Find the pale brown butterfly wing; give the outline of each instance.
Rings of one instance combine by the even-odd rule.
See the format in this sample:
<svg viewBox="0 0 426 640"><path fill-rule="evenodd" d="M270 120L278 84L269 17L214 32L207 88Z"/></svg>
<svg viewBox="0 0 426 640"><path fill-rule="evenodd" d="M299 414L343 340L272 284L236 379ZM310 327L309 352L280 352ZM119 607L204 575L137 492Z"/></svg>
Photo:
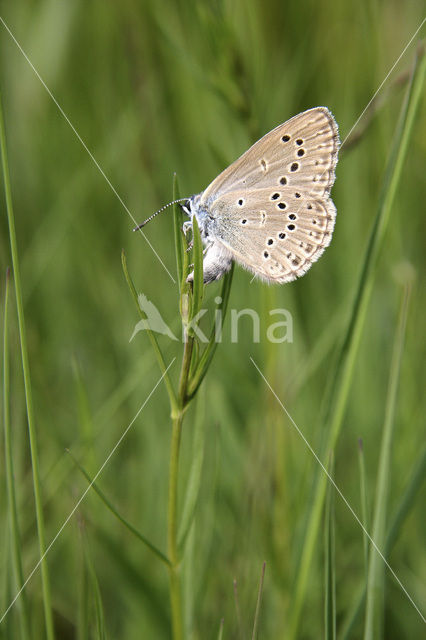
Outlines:
<svg viewBox="0 0 426 640"><path fill-rule="evenodd" d="M208 203L219 194L221 195L229 191L248 190L255 188L291 185L296 185L307 192L321 196L328 194L334 182L334 174L339 144L338 129L334 118L326 107L317 107L297 115L266 134L217 177L202 194L201 203Z"/></svg>
<svg viewBox="0 0 426 640"><path fill-rule="evenodd" d="M288 282L304 274L321 255L331 240L336 214L334 204L330 198L323 199L283 186L280 191L265 188L253 190L245 195L243 207L236 204L242 192L230 192L220 197L211 209L214 219L216 211L220 211L220 215L215 220L213 228L215 237L229 250L237 261L257 275L267 280L279 283Z"/></svg>
<svg viewBox="0 0 426 640"><path fill-rule="evenodd" d="M201 195L200 205L208 209L210 218L211 239L224 245L238 262L264 279L279 283L290 281L304 274L330 243L336 216L336 208L328 195L334 182L339 142L337 126L331 113L323 106L305 112L296 116L267 134L213 181Z"/></svg>

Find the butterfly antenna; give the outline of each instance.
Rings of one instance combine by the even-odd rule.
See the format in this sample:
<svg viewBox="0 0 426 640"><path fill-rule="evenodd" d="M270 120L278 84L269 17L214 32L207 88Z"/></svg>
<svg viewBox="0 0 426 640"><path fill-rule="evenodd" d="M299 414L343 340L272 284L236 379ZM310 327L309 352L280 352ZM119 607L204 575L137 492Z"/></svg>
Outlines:
<svg viewBox="0 0 426 640"><path fill-rule="evenodd" d="M180 202L184 202L188 200L188 198L181 198L170 202L163 206L144 221L132 230L137 231L143 227L156 216L170 206L176 204Z"/></svg>

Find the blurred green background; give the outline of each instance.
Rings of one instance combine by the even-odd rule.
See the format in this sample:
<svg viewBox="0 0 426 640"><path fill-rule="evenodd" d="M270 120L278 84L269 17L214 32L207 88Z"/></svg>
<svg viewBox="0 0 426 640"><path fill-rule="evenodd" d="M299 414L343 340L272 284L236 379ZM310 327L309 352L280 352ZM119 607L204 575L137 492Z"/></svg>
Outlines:
<svg viewBox="0 0 426 640"><path fill-rule="evenodd" d="M1 4L1 15L138 223L172 198L173 173L177 173L182 196L197 193L256 139L297 112L321 104L331 108L344 139L425 16L426 2L372 1L357 2L195 1L24 0ZM254 308L262 318L260 343L254 343L250 319L241 319L238 343L231 343L228 316L224 336L197 403L189 412L184 425L181 486L187 479L196 409L205 427L206 440L199 505L188 549L189 563L184 575L188 638L216 638L223 617L225 638L240 638L233 583L236 578L243 631L250 638L262 562L267 562L259 629L260 638L286 638L317 463L248 358L253 357L314 449L321 448L323 402L331 365L348 318L405 89L406 73L412 66L417 38L386 81L377 110L357 145L342 150L332 195L338 212L332 245L301 281L270 288L237 267L231 292L230 309ZM0 86L4 108L33 385L47 541L55 535L88 484L64 449L69 448L91 475L95 474L161 375L145 334L128 342L138 318L121 270L120 251L124 248L137 289L152 301L175 333L180 333L177 287L141 235L130 233L134 224L2 24ZM398 506L424 441L424 297L419 280L424 271L426 113L422 99L376 272L341 435L334 453L336 482L357 513L361 511L358 437L363 439L371 523L391 358L404 281L413 279L397 404L389 495L389 518ZM48 554L57 638L86 638L95 636L93 586L87 585L89 564L97 576L108 639L170 638L167 573L157 559L115 519L93 491L89 493ZM160 548L165 549L170 420L166 391L159 386L97 481L117 509ZM11 390L13 449L24 572L28 576L39 557L14 295L10 309ZM339 496L335 499L337 623L339 633L345 628L365 579L363 533ZM424 497L418 489L388 560L414 600L421 605L426 600L424 538L421 520ZM424 623L392 577L386 572L383 636L389 639L420 637ZM317 539L298 638L317 638L323 636L324 580L323 533ZM7 607L17 589L11 573L6 487L3 471L0 485L1 611ZM146 235L174 277L176 273L171 208L146 227ZM287 308L293 316L293 342L271 345L266 339L270 308ZM34 638L45 637L39 571L26 586ZM2 274L11 263L5 204L2 196L0 259ZM19 606L14 607L0 626L1 638L19 638ZM177 378L182 344L159 337L167 364L177 355L171 377ZM363 608L347 637L362 637ZM208 306L219 292L220 284L211 284L205 292Z"/></svg>

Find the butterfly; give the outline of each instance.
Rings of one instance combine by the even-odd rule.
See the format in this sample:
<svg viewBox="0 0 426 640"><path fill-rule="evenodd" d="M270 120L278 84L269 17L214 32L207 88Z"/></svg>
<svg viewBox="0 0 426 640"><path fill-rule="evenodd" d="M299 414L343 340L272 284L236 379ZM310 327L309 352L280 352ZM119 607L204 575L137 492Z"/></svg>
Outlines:
<svg viewBox="0 0 426 640"><path fill-rule="evenodd" d="M330 243L336 218L336 209L329 194L334 183L339 144L338 128L334 117L326 107L315 107L299 114L267 133L226 169L202 192L187 199L181 207L191 219L196 218L205 247L203 263L204 282L209 283L222 277L230 268L233 260L269 283L285 283L302 276L321 255ZM193 281L193 274L189 274L188 281Z"/></svg>

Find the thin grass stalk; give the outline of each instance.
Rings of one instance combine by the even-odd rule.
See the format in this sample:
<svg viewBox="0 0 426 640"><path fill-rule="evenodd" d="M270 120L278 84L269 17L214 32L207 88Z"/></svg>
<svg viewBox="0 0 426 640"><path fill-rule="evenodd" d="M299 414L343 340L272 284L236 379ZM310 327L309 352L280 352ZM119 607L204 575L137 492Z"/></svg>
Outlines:
<svg viewBox="0 0 426 640"><path fill-rule="evenodd" d="M258 631L260 615L260 611L262 599L264 582L265 572L266 566L266 562L263 562L257 597L255 614L254 619L252 634L252 640L256 640L258 636Z"/></svg>
<svg viewBox="0 0 426 640"><path fill-rule="evenodd" d="M177 413L177 404L175 392L168 373L166 365L155 335L147 324L145 328L158 362L168 394L170 403L172 416ZM121 256L123 271L129 288L131 292L140 316L143 321L147 321L147 317L140 307L136 290L128 270L126 257L123 249Z"/></svg>
<svg viewBox="0 0 426 640"><path fill-rule="evenodd" d="M7 491L9 510L10 532L12 551L12 563L16 589L19 591L24 583L21 552L21 539L18 521L18 516L13 465L10 407L10 387L9 354L8 320L10 270L7 269L6 277L4 315L3 390L4 431L5 445L5 463ZM28 606L26 592L23 590L18 605L20 627L23 640L27 640L31 638Z"/></svg>
<svg viewBox="0 0 426 640"><path fill-rule="evenodd" d="M329 418L326 422L326 440L324 451L334 450L339 436L349 395L354 367L374 281L374 271L377 261L378 254L388 222L396 191L399 181L415 116L420 100L426 67L426 58L421 49L416 59L410 82L403 105L387 167L376 216L370 236L355 297L352 311L333 378ZM326 492L327 478L322 472L318 471L313 505L309 515L298 573L294 590L294 597L291 613L288 639L293 640L297 637L301 612L305 598L308 577L319 529Z"/></svg>
<svg viewBox="0 0 426 640"><path fill-rule="evenodd" d="M169 585L172 621L173 640L182 640L184 632L183 617L182 588L180 576L180 561L178 539L178 487L180 447L184 415L190 400L188 396L188 387L195 340L194 332L191 327L191 323L198 312L203 293L203 259L198 227L196 223L193 227L194 245L193 257L194 261L194 286L192 294L189 285L186 281L188 267L187 260L182 256L183 262L182 267L183 271L180 292L180 304L184 334L184 349L177 393L177 407L172 417L172 428L169 470L168 512L168 557L171 564L169 568ZM180 237L176 234L175 239L176 243L180 243ZM179 252L178 245L175 252Z"/></svg>
<svg viewBox="0 0 426 640"><path fill-rule="evenodd" d="M327 489L327 493L325 515L324 548L325 580L324 620L324 636L325 640L336 640L336 587L335 564L335 522L334 499L334 488L330 483ZM332 478L334 475L333 462L332 459L329 469Z"/></svg>
<svg viewBox="0 0 426 640"><path fill-rule="evenodd" d="M394 428L396 403L405 335L411 285L405 285L404 293L393 352L390 373L388 393L381 448L380 453L374 517L372 537L379 549L384 548L386 533L385 531L388 499L390 485L391 457ZM371 640L381 638L383 634L384 600L384 586L385 568L382 560L373 546L369 552L369 566L367 590L366 616L364 634L364 640Z"/></svg>
<svg viewBox="0 0 426 640"><path fill-rule="evenodd" d="M33 481L39 549L41 564L42 593L47 640L54 640L54 628L52 612L50 583L48 566L44 557L46 549L46 540L40 477L39 463L31 380L23 302L22 289L13 207L6 142L6 136L1 95L0 93L0 138L3 173L11 250L18 320L26 403Z"/></svg>
<svg viewBox="0 0 426 640"><path fill-rule="evenodd" d="M216 346L216 332L214 326L208 345L200 358L196 331L197 317L201 308L204 292L203 269L203 248L196 218L192 220L192 235L193 283L188 283L187 278L190 268L185 239L182 229L182 214L179 206L174 204L174 225L175 245L179 286L179 306L184 336L184 348L177 392L176 392L166 371L164 360L156 338L149 326L145 315L140 307L136 290L127 268L124 252L122 254L122 264L126 280L137 307L157 357L166 384L171 407L172 429L170 450L167 531L168 558L167 558L148 542L148 546L168 564L172 628L172 636L174 640L182 640L184 636L182 588L180 574L182 557L179 550L184 551L184 540L190 528L194 513L200 474L199 466L203 456L197 451L192 485L188 486L182 523L179 529L178 506L178 487L180 447L184 415L190 403L196 394L212 360ZM218 307L223 321L229 297L232 271L224 279L222 290L222 300ZM177 179L174 175L173 191L175 200L179 193ZM203 447L204 439L200 437L198 447ZM98 491L104 501L105 497Z"/></svg>

